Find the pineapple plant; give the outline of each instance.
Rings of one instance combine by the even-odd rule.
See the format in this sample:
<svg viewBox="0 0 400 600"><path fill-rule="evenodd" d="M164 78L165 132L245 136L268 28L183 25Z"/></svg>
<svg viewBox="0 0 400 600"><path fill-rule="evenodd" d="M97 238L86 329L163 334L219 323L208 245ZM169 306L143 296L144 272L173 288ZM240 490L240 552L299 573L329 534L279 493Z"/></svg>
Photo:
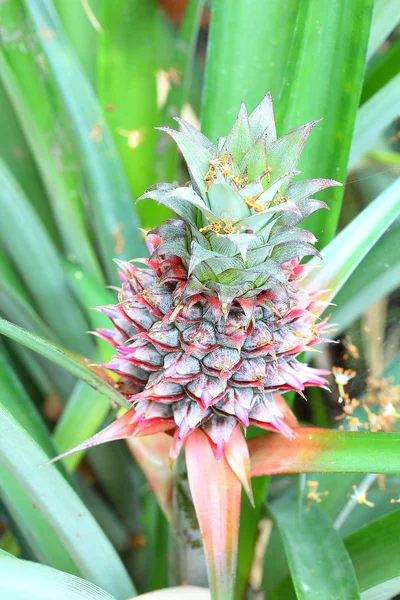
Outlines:
<svg viewBox="0 0 400 600"><path fill-rule="evenodd" d="M231 131L215 145L188 122L178 118L179 131L163 128L176 142L187 164L191 179L186 185L158 184L146 191L139 200L152 200L171 208L179 218L170 219L146 234L150 257L128 262L118 261L122 285L117 304L98 308L112 321L113 329L100 329L97 334L115 346L115 354L105 367L118 375L117 388L133 406L106 429L74 450L111 440L166 431L172 433L171 458L175 459L187 438L195 429L201 429L207 436L217 460L238 424L245 429L251 424L292 437L296 419L280 395L292 390L300 394L309 386L326 386L325 376L329 371L310 367L298 360L298 355L323 341L329 324L316 315L322 311L318 293L304 290L300 281L308 267L299 263L304 256L317 255L314 234L297 227L302 220L327 204L309 197L325 188L342 184L330 179L297 180L297 165L307 138L316 123L311 122L277 139L271 94L267 94L249 116L243 103Z"/></svg>
<svg viewBox="0 0 400 600"><path fill-rule="evenodd" d="M398 417L398 400L390 379L376 380L380 401L377 411L362 396L364 372L398 379L398 359L384 375L378 354L387 365L393 358L392 290L398 283L395 256L400 206L399 180L395 181L396 147L395 109L398 37L378 23L394 22L390 7L376 7L369 43L372 1L320 3L272 5L256 0L249 14L247 3L212 0L206 57L203 30L209 28L203 0L188 1L181 26L173 27L155 2L65 2L61 0L8 0L2 3L2 75L5 133L2 144L1 185L0 333L6 337L0 359L0 589L7 598L23 585L27 594L67 596L73 588L80 597L121 599L176 584L186 586L157 592L160 598L194 597L193 585L209 587L213 600L271 597L302 596L354 598L383 591L394 596L400 591L393 552L398 545L397 486L399 433L378 431L378 425ZM350 334L361 351L361 364L341 363L341 343L326 350L323 363L335 373L330 400L324 391L326 373L305 365L318 343L332 337L323 316L330 301L339 336ZM386 334L371 327L360 340L350 327L375 301L389 295ZM296 169L313 122L277 139L270 95L249 116L243 105L231 132L216 142L233 124L242 99L251 111L269 88L280 103L275 117L280 135L316 117L325 118L312 133L300 163L305 183ZM132 202L154 181L176 181L183 154L191 179L184 185L155 185L143 195L136 214ZM126 440L69 456L61 466L46 463L83 441L82 450L120 437ZM293 391L310 399L299 424L290 409ZM180 119L176 128L170 118L194 114L201 119L202 133ZM118 301L105 285L117 282L116 256L122 281ZM343 187L331 180L308 180L315 175L348 182L342 212ZM96 328L101 340L91 339L85 331ZM138 225L147 231L148 255ZM374 146L380 134L392 141ZM155 133L157 123L174 128ZM312 233L318 236L322 265ZM97 435L101 423L113 424ZM346 381L356 367L357 378Z"/></svg>

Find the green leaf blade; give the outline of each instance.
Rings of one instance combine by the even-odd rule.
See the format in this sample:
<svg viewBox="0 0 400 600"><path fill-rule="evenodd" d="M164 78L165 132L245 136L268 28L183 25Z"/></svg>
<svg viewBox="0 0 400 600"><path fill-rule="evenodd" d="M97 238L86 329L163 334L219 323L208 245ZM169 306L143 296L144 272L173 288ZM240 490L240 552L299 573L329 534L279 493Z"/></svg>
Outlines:
<svg viewBox="0 0 400 600"><path fill-rule="evenodd" d="M243 496L241 501L238 556L238 560L236 577L235 598L239 600L243 598L248 586L250 572L253 562L256 543L259 532L258 526L264 510L269 482L268 476L252 479L251 483L255 507L251 506L248 498Z"/></svg>
<svg viewBox="0 0 400 600"><path fill-rule="evenodd" d="M400 91L400 73L394 77L366 102L362 106L357 115L354 132L354 138L352 143L349 161L349 167L354 166L363 153L370 150L380 133L394 121L398 115L398 99Z"/></svg>
<svg viewBox="0 0 400 600"><path fill-rule="evenodd" d="M2 241L18 268L25 283L43 315L56 335L69 347L90 354L92 346L91 340L82 334L87 328L85 319L70 289L63 271L59 255L43 225L37 216L25 195L6 166L0 162L0 205L2 216L0 223L0 232Z"/></svg>
<svg viewBox="0 0 400 600"><path fill-rule="evenodd" d="M110 403L108 399L80 380L76 385L70 397L61 417L58 421L54 433L54 442L60 454L62 454L94 435L100 428L103 422L110 410ZM63 463L68 471L74 471L84 456L84 452L80 451L72 454L63 458Z"/></svg>
<svg viewBox="0 0 400 600"><path fill-rule="evenodd" d="M307 177L333 178L341 182L345 181L350 144L360 96L372 11L372 0L356 0L352 3L345 0L333 0L328 3L307 1L300 4L297 24L279 103L277 107L277 122L282 133L314 119L324 118L311 137L300 164L300 169ZM321 200L328 200L331 210L328 216L317 213L304 221L305 228L311 230L319 239L320 247L324 247L334 236L340 211L343 188L335 188L321 195Z"/></svg>
<svg viewBox="0 0 400 600"><path fill-rule="evenodd" d="M7 35L3 35L3 42L0 52L0 74L24 132L48 195L56 223L67 252L73 256L86 270L101 280L102 275L89 234L83 207L84 192L82 179L76 161L75 150L72 144L69 125L57 92L49 66L41 52L38 36L34 34L21 2L10 1L0 7L0 18Z"/></svg>
<svg viewBox="0 0 400 600"><path fill-rule="evenodd" d="M94 89L96 88L97 76L98 42L100 36L102 32L102 24L99 19L100 0L90 0L90 11L86 10L83 2L66 2L63 0L53 0L53 3L59 15L66 33L75 52L84 70L87 77ZM96 24L89 18L89 12L91 12L98 23Z"/></svg>
<svg viewBox="0 0 400 600"><path fill-rule="evenodd" d="M380 46L399 23L400 17L397 0L375 0L374 3L373 17L367 52L367 58L370 59L373 54L377 51Z"/></svg>
<svg viewBox="0 0 400 600"><path fill-rule="evenodd" d="M104 590L78 577L51 568L15 558L2 552L0 556L0 591L6 594L7 600L23 600L29 597L30 600L40 600L54 598L61 598L65 600L116 600L115 596L112 596Z"/></svg>
<svg viewBox="0 0 400 600"><path fill-rule="evenodd" d="M394 558L400 552L400 511L395 511L361 528L346 538L345 543L355 568L361 591L365 591L399 577L399 570L398 563ZM397 593L400 587L397 581Z"/></svg>
<svg viewBox="0 0 400 600"><path fill-rule="evenodd" d="M269 509L278 528L285 548L292 577L298 600L318 600L322 598L326 600L358 600L360 596L354 570L348 554L340 536L327 516L317 506L308 512L303 508L298 512L295 499L286 500L282 499L269 505Z"/></svg>
<svg viewBox="0 0 400 600"><path fill-rule="evenodd" d="M25 543L37 560L71 573L80 574L79 570L49 525L38 510L32 503L10 473L0 467L1 474L0 497L15 525L23 537ZM53 457L57 454L48 430L38 411L19 381L3 351L0 355L0 388L2 392L0 399L1 406L8 410L14 418L40 446L48 456Z"/></svg>
<svg viewBox="0 0 400 600"><path fill-rule="evenodd" d="M10 263L5 256L0 254L0 297L1 315L17 325L52 341L57 341L53 333L31 306L31 301ZM73 386L73 381L70 375L61 369L55 367L40 357L33 356L23 347L16 345L15 349L19 355L23 363L44 394L48 394L52 386L60 394L61 398L67 398Z"/></svg>
<svg viewBox="0 0 400 600"><path fill-rule="evenodd" d="M400 285L400 264L395 249L400 246L400 224L394 222L372 248L356 268L335 297L335 306L330 308L332 322L339 324L334 335L339 334L366 311L371 304L391 293Z"/></svg>
<svg viewBox="0 0 400 600"><path fill-rule="evenodd" d="M252 111L269 90L276 101L281 88L284 71L292 40L298 7L298 1L290 0L283 3L268 3L263 0L256 0L251 3L251 9L247 0L238 0L234 3L229 0L217 0L212 3L212 10L203 98L202 119L202 131L213 141L227 134L238 113L241 101L244 101L249 111ZM254 34L254 23L258 33Z"/></svg>
<svg viewBox="0 0 400 600"><path fill-rule="evenodd" d="M67 370L73 375L85 382L95 389L101 392L111 400L124 407L128 406L123 397L101 377L89 369L85 364L83 359L71 353L65 349L57 346L38 336L32 334L0 318L0 333L1 333L36 352Z"/></svg>
<svg viewBox="0 0 400 600"><path fill-rule="evenodd" d="M28 193L35 210L45 225L52 239L56 244L58 237L56 227L54 223L48 199L33 158L31 153L23 131L15 114L15 100L13 105L10 100L3 82L0 83L0 105L3 107L0 115L0 128L3 134L0 150L1 155L4 161L12 172L14 176L20 183L27 195Z"/></svg>
<svg viewBox="0 0 400 600"><path fill-rule="evenodd" d="M360 104L363 104L389 82L398 73L400 60L400 37L392 42L388 49L377 57L376 59L368 68L365 75Z"/></svg>
<svg viewBox="0 0 400 600"><path fill-rule="evenodd" d="M322 268L311 270L303 280L304 286L316 290L326 290L321 298L328 302L332 300L348 279L364 257L400 213L400 177L372 202L344 229L335 238L322 252Z"/></svg>
<svg viewBox="0 0 400 600"><path fill-rule="evenodd" d="M310 427L300 427L295 430L296 438L292 440L288 440L279 434L270 434L251 439L248 443L251 461L251 477L266 475L286 473L393 473L400 473L400 433L386 433L356 432L322 429Z"/></svg>
<svg viewBox="0 0 400 600"><path fill-rule="evenodd" d="M49 456L55 456L55 448L53 444L48 430L39 412L19 380L11 365L5 356L4 352L0 352L0 387L2 392L2 396L0 402L26 430L29 435L34 439Z"/></svg>
<svg viewBox="0 0 400 600"><path fill-rule="evenodd" d="M15 480L38 508L43 516L58 535L64 546L78 566L84 577L115 594L119 600L123 600L135 593L134 588L118 556L108 540L89 512L58 471L54 465L44 465L48 457L44 453L5 409L0 406L0 464L10 472Z"/></svg>
<svg viewBox="0 0 400 600"><path fill-rule="evenodd" d="M123 0L116 0L110 3L106 0L101 2L99 16L103 29L98 41L98 95L102 107L113 107L104 114L126 173L133 196L138 197L156 181L157 160L155 159L158 136L155 127L160 124L157 106L156 73L159 66L156 61L154 49L158 42L156 35L156 21L158 17L158 8L154 0L144 3L139 0L127 3ZM160 207L156 214L150 214L145 206L139 205L138 210L144 227L149 228L157 225L171 214L167 209ZM133 36L132 25L140 23Z"/></svg>
<svg viewBox="0 0 400 600"><path fill-rule="evenodd" d="M43 0L23 0L38 35L44 28L57 34L50 41L41 37L42 49L50 64L66 112L71 122L73 136L80 153L81 166L86 184L97 240L109 281L116 281L115 265L112 261L113 257L128 259L146 254L144 243L138 231L139 222L134 207L128 184L111 136L96 98L71 48L54 8ZM79 87L79 94L75 93Z"/></svg>

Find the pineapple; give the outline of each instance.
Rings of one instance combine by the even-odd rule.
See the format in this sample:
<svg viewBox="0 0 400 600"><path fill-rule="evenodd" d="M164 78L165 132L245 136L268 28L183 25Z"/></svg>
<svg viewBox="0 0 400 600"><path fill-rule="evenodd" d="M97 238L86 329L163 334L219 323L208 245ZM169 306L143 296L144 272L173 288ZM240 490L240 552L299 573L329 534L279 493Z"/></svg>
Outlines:
<svg viewBox="0 0 400 600"><path fill-rule="evenodd" d="M251 424L291 437L293 417L279 395L292 390L302 395L306 386L325 386L327 371L311 368L297 359L299 354L324 340L320 337L327 327L325 320L318 322L313 311L318 304L318 297L300 286L306 266L299 264L302 257L317 254L314 234L297 227L304 218L327 205L309 197L322 189L341 184L329 179L298 180L296 168L306 140L316 122L311 122L277 139L271 97L269 93L249 116L243 103L231 131L216 145L190 124L178 118L179 131L163 128L176 142L188 166L190 181L187 185L158 184L147 190L139 200L152 200L171 208L178 217L167 221L146 234L151 257L134 262L118 262L122 284L118 304L98 309L111 319L114 328L97 333L115 346L115 355L105 367L119 375L118 388L133 406L109 428L91 439L92 444L113 439L164 431L173 433L171 456L176 457L186 438L199 427L207 435L217 459L221 457L225 446L238 423L245 429Z"/></svg>

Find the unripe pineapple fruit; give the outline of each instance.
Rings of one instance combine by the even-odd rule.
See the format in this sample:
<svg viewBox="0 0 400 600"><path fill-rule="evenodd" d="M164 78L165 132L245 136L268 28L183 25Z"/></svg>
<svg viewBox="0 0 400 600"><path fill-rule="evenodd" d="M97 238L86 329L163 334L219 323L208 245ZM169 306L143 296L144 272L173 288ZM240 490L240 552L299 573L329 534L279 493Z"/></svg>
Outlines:
<svg viewBox="0 0 400 600"><path fill-rule="evenodd" d="M168 431L174 434L171 455L176 456L184 440L198 427L206 433L218 459L238 422L246 429L250 423L291 437L290 412L282 401L276 402L274 396L292 390L302 394L306 386L325 386L324 372L300 362L295 357L321 340L320 335L326 328L326 322L317 321L313 311L319 299L301 287L301 277L306 267L300 264L301 257L317 254L314 234L296 227L304 218L327 205L309 197L324 188L341 184L329 179L298 180L296 168L306 140L315 122L304 125L280 138L276 134L272 102L269 93L249 117L243 103L237 119L226 138L220 138L217 146L187 122L177 118L180 131L163 129L175 140L187 164L191 181L186 185L158 184L149 189L140 199L157 201L172 209L180 217L168 221L146 234L151 258L139 260L139 267L131 262L119 263L122 286L118 304L99 308L112 320L113 329L98 331L100 335L115 346L115 355L106 367L121 376L117 387L134 406L127 413L113 427L114 438ZM94 444L105 440L104 432L93 439Z"/></svg>

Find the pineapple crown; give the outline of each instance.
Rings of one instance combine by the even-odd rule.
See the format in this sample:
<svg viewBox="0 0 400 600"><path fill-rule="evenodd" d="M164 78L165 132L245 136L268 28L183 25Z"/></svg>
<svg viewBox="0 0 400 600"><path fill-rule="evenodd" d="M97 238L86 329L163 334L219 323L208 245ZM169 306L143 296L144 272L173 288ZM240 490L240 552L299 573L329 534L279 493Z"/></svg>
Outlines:
<svg viewBox="0 0 400 600"><path fill-rule="evenodd" d="M186 161L191 181L185 186L158 184L148 189L138 200L153 199L170 208L181 217L183 221L172 220L151 231L146 237L157 255L172 255L180 257L185 265L190 279L184 293L188 295L199 292L217 294L225 314L234 298L255 296L266 287L284 298L290 285L287 269L289 263L308 255L320 255L314 246L316 239L314 234L296 227L301 221L318 209L329 207L323 202L309 197L330 186L342 185L331 179L294 180L301 172L296 170L304 146L310 132L318 120L308 123L277 139L272 99L269 92L249 116L243 102L233 127L225 138L219 138L217 146L189 123L177 117L179 131L164 127L160 128L171 136L177 144Z"/></svg>

